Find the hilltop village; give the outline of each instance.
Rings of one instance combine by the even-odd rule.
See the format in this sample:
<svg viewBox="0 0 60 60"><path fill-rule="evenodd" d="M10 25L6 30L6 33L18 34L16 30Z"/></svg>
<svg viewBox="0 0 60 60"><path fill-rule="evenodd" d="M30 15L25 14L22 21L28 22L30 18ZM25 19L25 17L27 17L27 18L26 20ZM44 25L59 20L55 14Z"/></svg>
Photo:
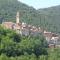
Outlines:
<svg viewBox="0 0 60 60"><path fill-rule="evenodd" d="M34 26L30 25L27 24L23 22L18 22L20 21L19 16L19 12L17 12L16 19L16 23L10 22L2 22L2 24L4 27L4 28L16 30L16 32L22 35L27 36L29 35L36 36L40 35L42 33L44 37L45 37L47 42L48 42L49 47L60 47L60 35L58 34L57 34L50 32L47 31L42 29L43 28L38 27L38 28Z"/></svg>

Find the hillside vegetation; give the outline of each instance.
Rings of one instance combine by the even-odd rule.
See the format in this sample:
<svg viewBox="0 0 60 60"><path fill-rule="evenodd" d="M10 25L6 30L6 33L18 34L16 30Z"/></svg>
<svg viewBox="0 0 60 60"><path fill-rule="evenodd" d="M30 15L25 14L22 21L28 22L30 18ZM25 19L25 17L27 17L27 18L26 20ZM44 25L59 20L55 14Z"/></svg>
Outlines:
<svg viewBox="0 0 60 60"><path fill-rule="evenodd" d="M41 26L43 28L53 32L60 33L60 26L59 28L60 24L60 13L59 9L60 11L60 6L53 7L49 8L41 9L37 10L32 7L31 7L16 0L0 0L0 23L3 21L11 21L15 22L16 18L15 20L16 16L16 12L19 11L20 13L20 21L25 22L28 24L31 24L37 26Z"/></svg>
<svg viewBox="0 0 60 60"><path fill-rule="evenodd" d="M0 26L0 60L37 60L38 58L39 57L43 55L43 56L47 56L48 52L47 54L47 45L46 41L42 35L38 37L30 37L32 36L28 37L30 36L24 37L26 36L21 36L14 31L13 30L5 29Z"/></svg>
<svg viewBox="0 0 60 60"><path fill-rule="evenodd" d="M45 21L49 23L47 24L50 28L48 29L51 30L54 32L55 29L55 32L59 32L60 34L60 4L59 6L49 7L51 8L40 9L38 10L40 14L46 15L45 16Z"/></svg>
<svg viewBox="0 0 60 60"><path fill-rule="evenodd" d="M26 36L21 36L14 31L9 29L5 29L0 26L0 60L58 60L56 59L60 60L60 48L48 48L48 45L45 39L42 35L36 37L30 36L24 37Z"/></svg>

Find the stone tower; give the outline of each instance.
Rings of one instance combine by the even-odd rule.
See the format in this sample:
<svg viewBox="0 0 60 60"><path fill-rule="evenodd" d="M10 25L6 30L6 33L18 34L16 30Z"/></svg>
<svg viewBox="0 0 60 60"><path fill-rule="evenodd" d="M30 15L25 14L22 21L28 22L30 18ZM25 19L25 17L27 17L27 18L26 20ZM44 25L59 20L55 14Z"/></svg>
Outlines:
<svg viewBox="0 0 60 60"><path fill-rule="evenodd" d="M18 25L19 21L19 12L17 12L16 18L16 22Z"/></svg>

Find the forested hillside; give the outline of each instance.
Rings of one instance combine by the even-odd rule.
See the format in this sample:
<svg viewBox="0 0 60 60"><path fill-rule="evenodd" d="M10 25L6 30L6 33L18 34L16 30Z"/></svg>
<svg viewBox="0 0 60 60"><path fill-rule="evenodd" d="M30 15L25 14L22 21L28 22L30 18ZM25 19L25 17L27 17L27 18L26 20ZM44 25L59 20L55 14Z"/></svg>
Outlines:
<svg viewBox="0 0 60 60"><path fill-rule="evenodd" d="M7 20L7 21L15 21L16 20L15 17L16 17L16 14L18 10L20 12L20 20L22 20L23 21L29 23L30 20L32 19L32 23L36 19L37 19L36 16L38 16L36 15L37 13L36 10L34 8L30 7L16 0L0 0L0 16L3 18L3 20L5 20L6 21ZM36 15L36 16L35 16Z"/></svg>
<svg viewBox="0 0 60 60"><path fill-rule="evenodd" d="M40 9L37 11L41 14L45 15L45 21L49 23L46 24L50 27L48 28L47 26L48 29L54 32L55 30L55 32L59 32L60 34L60 5L58 6L50 7L48 8Z"/></svg>
<svg viewBox="0 0 60 60"><path fill-rule="evenodd" d="M60 33L60 26L59 28L60 24L60 19L59 21L60 17L60 10L59 12L60 8L59 9L60 6L49 8L45 9L41 9L37 10L32 7L31 7L16 0L0 0L0 23L3 21L11 21L15 22L16 18L15 20L16 14L16 12L19 11L20 13L20 21L26 22L28 24L36 25L37 26L41 26L41 27L50 31Z"/></svg>

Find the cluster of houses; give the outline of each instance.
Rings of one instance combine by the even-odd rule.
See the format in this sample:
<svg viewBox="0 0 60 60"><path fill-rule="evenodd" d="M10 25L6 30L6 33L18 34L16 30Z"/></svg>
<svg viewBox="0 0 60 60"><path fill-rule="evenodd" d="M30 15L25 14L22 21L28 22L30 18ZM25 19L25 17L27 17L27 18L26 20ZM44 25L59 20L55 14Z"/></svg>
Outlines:
<svg viewBox="0 0 60 60"><path fill-rule="evenodd" d="M16 30L16 32L22 35L29 36L27 35L32 35L36 36L42 32L41 28L39 26L38 28L34 26L30 25L27 24L23 22L19 22L20 18L19 20L19 12L17 12L16 19L16 23L10 22L2 22L2 24L5 28L10 29Z"/></svg>
<svg viewBox="0 0 60 60"><path fill-rule="evenodd" d="M45 36L47 43L48 41L48 46L51 47L60 47L60 35L59 34L51 33L53 32L44 31L44 34L43 35Z"/></svg>
<svg viewBox="0 0 60 60"><path fill-rule="evenodd" d="M22 35L28 36L29 35L37 36L41 34L42 32L44 36L45 37L47 42L48 42L49 47L60 47L60 35L50 32L44 30L39 27L38 28L34 26L30 25L27 25L27 24L23 22L19 22L20 18L19 20L19 12L17 12L16 19L16 23L10 22L2 22L2 24L5 28L10 29L16 30L16 32Z"/></svg>

